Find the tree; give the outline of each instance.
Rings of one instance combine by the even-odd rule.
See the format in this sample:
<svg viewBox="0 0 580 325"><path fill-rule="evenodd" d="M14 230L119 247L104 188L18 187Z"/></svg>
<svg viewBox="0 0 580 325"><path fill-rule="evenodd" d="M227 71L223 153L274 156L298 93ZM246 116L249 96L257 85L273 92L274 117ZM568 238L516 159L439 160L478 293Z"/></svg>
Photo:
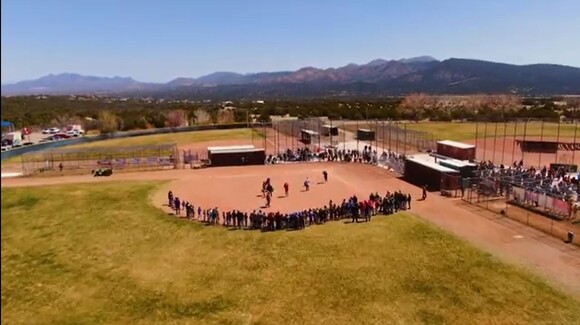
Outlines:
<svg viewBox="0 0 580 325"><path fill-rule="evenodd" d="M102 133L113 133L119 130L119 125L117 117L115 114L108 111L101 111L98 115L98 119L99 131Z"/></svg>
<svg viewBox="0 0 580 325"><path fill-rule="evenodd" d="M227 124L235 122L234 113L232 110L228 110L222 109L218 111L218 118L217 116L218 121L217 122L221 124Z"/></svg>
<svg viewBox="0 0 580 325"><path fill-rule="evenodd" d="M183 110L176 109L171 111L166 114L166 125L169 127L177 127L186 126L187 124L187 115L185 111Z"/></svg>
<svg viewBox="0 0 580 325"><path fill-rule="evenodd" d="M266 123L271 122L271 119L269 114L267 110L263 110L259 116L258 118L258 122Z"/></svg>
<svg viewBox="0 0 580 325"><path fill-rule="evenodd" d="M417 121L423 117L426 107L428 100L426 95L421 93L409 94L411 95L406 96L399 106L401 110L402 115L407 118Z"/></svg>
<svg viewBox="0 0 580 325"><path fill-rule="evenodd" d="M211 123L211 116L205 109L199 108L194 112L194 114L196 123L199 124L207 124Z"/></svg>

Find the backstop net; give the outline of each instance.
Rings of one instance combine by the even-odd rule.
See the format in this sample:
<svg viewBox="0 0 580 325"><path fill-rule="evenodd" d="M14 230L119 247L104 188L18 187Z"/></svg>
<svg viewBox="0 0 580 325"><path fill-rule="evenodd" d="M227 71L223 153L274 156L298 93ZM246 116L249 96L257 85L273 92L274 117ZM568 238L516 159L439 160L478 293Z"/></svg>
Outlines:
<svg viewBox="0 0 580 325"><path fill-rule="evenodd" d="M81 173L86 172L100 168L111 168L114 170L140 170L173 169L178 167L180 163L179 155L176 144L158 144L151 145L124 147L105 147L69 148L26 153L22 155L22 167L24 175L29 175L49 173L66 173L77 172Z"/></svg>

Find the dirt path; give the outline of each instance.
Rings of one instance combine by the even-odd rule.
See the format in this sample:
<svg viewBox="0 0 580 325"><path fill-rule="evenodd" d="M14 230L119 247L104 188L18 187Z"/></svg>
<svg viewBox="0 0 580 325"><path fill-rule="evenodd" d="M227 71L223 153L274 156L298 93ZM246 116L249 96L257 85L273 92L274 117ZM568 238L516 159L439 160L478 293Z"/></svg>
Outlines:
<svg viewBox="0 0 580 325"><path fill-rule="evenodd" d="M399 179L395 175L377 167L356 164L318 163L307 165L303 164L222 168L210 168L203 170L180 170L116 174L110 177L72 176L45 178L24 178L2 179L2 187L33 186L89 182L169 180L152 198L154 205L159 206L165 203L166 190L171 189L178 195L199 205L218 206L222 208L256 209L263 204L263 199L257 196L261 181L267 177L276 177L279 184L282 177L291 183L291 199L274 199L273 205L278 211L325 205L329 199L339 200L353 193L364 197L372 191L400 190L411 193L416 199L422 193L418 188ZM560 241L541 232L512 220L489 213L481 209L464 203L460 200L444 198L433 192L426 201L414 201L411 212L449 231L506 261L518 264L546 278L560 288L580 298L580 250L576 247L564 244ZM307 193L300 192L301 184L305 177L309 177L314 185L312 191ZM330 184L317 184L322 170L329 170ZM276 187L279 196L281 184Z"/></svg>

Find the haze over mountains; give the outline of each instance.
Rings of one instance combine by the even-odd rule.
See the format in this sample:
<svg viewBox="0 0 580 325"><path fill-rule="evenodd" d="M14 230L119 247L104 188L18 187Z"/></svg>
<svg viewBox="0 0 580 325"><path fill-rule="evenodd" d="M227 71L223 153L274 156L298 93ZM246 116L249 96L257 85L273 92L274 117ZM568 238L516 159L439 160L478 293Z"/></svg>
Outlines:
<svg viewBox="0 0 580 325"><path fill-rule="evenodd" d="M312 67L305 67L295 71L269 72L242 74L231 72L218 72L197 78L179 77L167 83L152 83L140 82L128 77L103 77L83 76L71 73L44 76L38 79L3 85L1 89L3 96L40 94L55 95L84 94L101 94L125 96L143 96L198 99L285 98L309 97L352 96L378 97L402 95L414 92L422 92L438 94L501 93L513 93L531 95L580 94L580 68L550 64L516 65L466 59L451 59L440 61L428 56L397 60L389 60L377 59L361 65L351 64L338 68L320 69Z"/></svg>

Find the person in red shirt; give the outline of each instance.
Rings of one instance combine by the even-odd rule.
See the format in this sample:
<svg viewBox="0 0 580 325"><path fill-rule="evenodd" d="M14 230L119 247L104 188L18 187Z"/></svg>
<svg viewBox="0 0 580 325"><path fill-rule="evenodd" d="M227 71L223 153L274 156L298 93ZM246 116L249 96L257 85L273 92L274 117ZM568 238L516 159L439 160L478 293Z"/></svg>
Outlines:
<svg viewBox="0 0 580 325"><path fill-rule="evenodd" d="M285 196L287 197L289 194L289 185L286 181L284 184Z"/></svg>

